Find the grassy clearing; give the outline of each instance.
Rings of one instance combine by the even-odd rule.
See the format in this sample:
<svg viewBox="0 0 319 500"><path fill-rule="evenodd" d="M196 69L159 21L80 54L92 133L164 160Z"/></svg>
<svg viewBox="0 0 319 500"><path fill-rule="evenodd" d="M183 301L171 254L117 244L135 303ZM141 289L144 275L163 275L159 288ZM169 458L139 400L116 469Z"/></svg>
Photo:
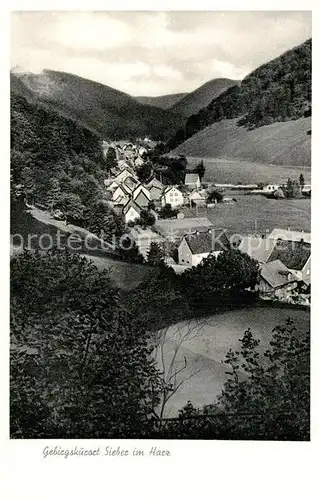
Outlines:
<svg viewBox="0 0 319 500"><path fill-rule="evenodd" d="M210 158L225 158L249 161L253 163L266 164L284 165L298 166L303 165L310 167L311 163L311 136L306 133L311 129L311 117L287 122L278 122L252 130L237 126L238 119L228 120L223 120L207 127L188 139L174 150L171 154L183 154L187 156Z"/></svg>
<svg viewBox="0 0 319 500"><path fill-rule="evenodd" d="M310 231L311 227L311 200L306 198L302 199L280 200L267 199L266 197L258 195L236 195L237 203L231 204L219 204L212 208L202 208L198 209L198 216L207 216L214 224L216 228L226 228L230 234L240 234L244 235L254 233L256 229L260 232L272 231L274 227L285 228L289 227L293 230L299 230ZM194 217L195 209L182 209L187 217Z"/></svg>
<svg viewBox="0 0 319 500"><path fill-rule="evenodd" d="M287 181L288 177L295 179L299 179L300 174L303 173L306 184L311 184L311 167L297 166L263 164L250 161L228 159L211 158L207 158L199 157L188 157L188 168L193 168L203 158L206 170L203 182L227 183L232 184L242 183L245 184L255 183L257 184L261 182L266 183L276 183L280 184Z"/></svg>

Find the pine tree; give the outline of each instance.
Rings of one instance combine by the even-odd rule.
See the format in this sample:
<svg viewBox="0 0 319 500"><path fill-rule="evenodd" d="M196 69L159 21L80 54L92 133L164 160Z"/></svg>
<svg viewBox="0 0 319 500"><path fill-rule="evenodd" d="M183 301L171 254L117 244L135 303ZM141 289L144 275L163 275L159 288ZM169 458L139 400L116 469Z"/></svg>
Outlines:
<svg viewBox="0 0 319 500"><path fill-rule="evenodd" d="M162 263L163 263L165 255L163 250L160 245L155 242L151 242L150 249L148 253L147 260L148 263L152 265L156 265Z"/></svg>
<svg viewBox="0 0 319 500"><path fill-rule="evenodd" d="M109 147L107 151L106 157L105 160L105 167L107 172L109 172L114 168L117 166L117 162L116 153L115 149L113 147Z"/></svg>

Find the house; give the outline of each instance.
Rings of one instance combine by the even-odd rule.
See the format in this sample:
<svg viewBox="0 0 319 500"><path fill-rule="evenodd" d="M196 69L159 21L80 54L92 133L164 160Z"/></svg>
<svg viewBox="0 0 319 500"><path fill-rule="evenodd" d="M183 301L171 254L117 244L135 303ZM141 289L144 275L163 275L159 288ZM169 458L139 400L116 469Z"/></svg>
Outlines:
<svg viewBox="0 0 319 500"><path fill-rule="evenodd" d="M140 217L140 212L141 214L142 209L134 200L130 200L124 205L123 210L123 214L126 225L127 224L136 220Z"/></svg>
<svg viewBox="0 0 319 500"><path fill-rule="evenodd" d="M293 273L278 259L264 264L261 268L259 284L255 286L262 298L276 299L284 301L289 301L289 298L294 294L298 284L298 277Z"/></svg>
<svg viewBox="0 0 319 500"><path fill-rule="evenodd" d="M197 191L194 191L190 193L188 197L191 206L193 204L200 206L206 205L206 200L204 196Z"/></svg>
<svg viewBox="0 0 319 500"><path fill-rule="evenodd" d="M135 177L131 176L129 177L128 177L122 182L122 186L130 193L131 193L135 190L138 185L138 182Z"/></svg>
<svg viewBox="0 0 319 500"><path fill-rule="evenodd" d="M136 226L130 230L130 235L134 240L141 254L146 260L147 258L151 243L156 243L161 246L163 246L165 241L163 237L158 234L150 229L151 228L144 229L140 227Z"/></svg>
<svg viewBox="0 0 319 500"><path fill-rule="evenodd" d="M201 185L200 179L198 174L194 173L187 173L185 177L185 185L191 189L199 189Z"/></svg>
<svg viewBox="0 0 319 500"><path fill-rule="evenodd" d="M117 187L113 192L112 195L112 201L117 204L124 203L124 204L129 200L130 196L130 192L125 188L123 184L118 186Z"/></svg>
<svg viewBox="0 0 319 500"><path fill-rule="evenodd" d="M267 236L270 238L275 239L279 239L289 241L295 241L295 242L303 240L306 244L307 243L311 244L311 233L307 232L301 231L290 230L290 228L286 229L282 229L276 228Z"/></svg>
<svg viewBox="0 0 319 500"><path fill-rule="evenodd" d="M279 189L280 187L280 185L276 184L267 184L267 185L263 187L263 192L268 193L272 193Z"/></svg>
<svg viewBox="0 0 319 500"><path fill-rule="evenodd" d="M276 244L268 259L267 263L278 259L292 272L296 275L298 279L310 284L310 273L311 251L311 244L303 241L292 241L277 239Z"/></svg>
<svg viewBox="0 0 319 500"><path fill-rule="evenodd" d="M133 197L134 202L140 207L144 209L148 208L149 204L151 200L150 197L147 196L143 190L141 190L135 198L135 200Z"/></svg>
<svg viewBox="0 0 319 500"><path fill-rule="evenodd" d="M183 193L176 187L174 186L167 186L165 189L161 198L161 202L163 207L167 204L170 204L173 209L175 208L183 205L184 201Z"/></svg>
<svg viewBox="0 0 319 500"><path fill-rule="evenodd" d="M246 236L248 237L243 237L238 247L241 252L248 254L251 258L256 260L260 263L263 264L267 262L276 244L276 240L271 238L265 238L254 236Z"/></svg>
<svg viewBox="0 0 319 500"><path fill-rule="evenodd" d="M138 197L137 196L142 192L150 201L151 197L149 191L142 183L137 184L137 185L132 193L132 196L134 200Z"/></svg>
<svg viewBox="0 0 319 500"><path fill-rule="evenodd" d="M156 220L154 227L154 230L162 236L167 240L173 242L177 242L186 234L194 233L197 230L201 230L203 231L213 227L213 225L208 218L204 217L192 218L163 219Z"/></svg>
<svg viewBox="0 0 319 500"><path fill-rule="evenodd" d="M211 254L217 256L224 250L229 248L229 242L225 230L219 229L220 230L209 229L206 231L201 231L197 230L196 232L184 235L178 248L178 263L181 265L196 266L205 258Z"/></svg>
<svg viewBox="0 0 319 500"><path fill-rule="evenodd" d="M157 178L153 177L147 184L147 188L150 189L152 187L157 187L159 189L163 190L164 188L164 186Z"/></svg>
<svg viewBox="0 0 319 500"><path fill-rule="evenodd" d="M139 156L135 159L134 163L136 167L142 166L145 163L143 159Z"/></svg>
<svg viewBox="0 0 319 500"><path fill-rule="evenodd" d="M157 187L158 186L152 186L148 188L148 189L150 196L151 200L155 202L159 202L161 200L162 194L162 189Z"/></svg>
<svg viewBox="0 0 319 500"><path fill-rule="evenodd" d="M118 183L116 184L121 184L126 178L131 177L135 178L137 180L133 173L129 168L125 167L114 179L114 182Z"/></svg>
<svg viewBox="0 0 319 500"><path fill-rule="evenodd" d="M258 261L261 265L267 263L274 261L279 260L296 276L298 280L303 281L308 287L311 279L310 275L311 253L311 234L300 231L293 231L281 229L274 229L267 237L263 238L253 236L249 236L242 239L239 246L239 250L247 254L252 258Z"/></svg>

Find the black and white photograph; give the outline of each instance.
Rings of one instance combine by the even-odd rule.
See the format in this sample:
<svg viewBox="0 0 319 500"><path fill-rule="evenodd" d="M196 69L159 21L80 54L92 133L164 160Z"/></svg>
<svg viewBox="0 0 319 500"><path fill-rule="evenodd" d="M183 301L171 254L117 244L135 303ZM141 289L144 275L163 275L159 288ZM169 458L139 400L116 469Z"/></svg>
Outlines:
<svg viewBox="0 0 319 500"><path fill-rule="evenodd" d="M104 454L121 454L111 440L142 440L151 440L152 454L164 455L163 444L178 440L310 442L311 181L312 83L312 12L307 10L143 11L35 11L11 11L10 68L10 440L108 440Z"/></svg>

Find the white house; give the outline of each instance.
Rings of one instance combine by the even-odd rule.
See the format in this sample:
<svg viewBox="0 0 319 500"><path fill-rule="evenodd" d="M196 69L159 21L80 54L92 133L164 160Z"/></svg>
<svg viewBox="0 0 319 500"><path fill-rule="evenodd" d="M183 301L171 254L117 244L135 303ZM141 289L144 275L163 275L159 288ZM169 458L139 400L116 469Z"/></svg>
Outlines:
<svg viewBox="0 0 319 500"><path fill-rule="evenodd" d="M127 204L123 207L123 213L126 225L127 224L133 221L138 219L140 216L141 211L141 207L134 202L133 200L129 200Z"/></svg>
<svg viewBox="0 0 319 500"><path fill-rule="evenodd" d="M263 192L268 193L272 193L279 189L280 187L280 185L276 184L269 184L263 187Z"/></svg>
<svg viewBox="0 0 319 500"><path fill-rule="evenodd" d="M164 191L162 197L161 196L161 201L163 208L166 204L170 204L172 208L175 208L183 205L184 201L183 193L176 187L174 186L168 186Z"/></svg>
<svg viewBox="0 0 319 500"><path fill-rule="evenodd" d="M201 185L200 179L197 173L187 173L185 177L185 185L190 188L193 189L199 189Z"/></svg>
<svg viewBox="0 0 319 500"><path fill-rule="evenodd" d="M229 248L229 242L225 230L209 229L205 231L197 231L193 233L187 234L183 237L178 248L178 261L180 265L192 266L196 266L205 258L210 254L217 256L225 249Z"/></svg>
<svg viewBox="0 0 319 500"><path fill-rule="evenodd" d="M130 193L127 191L123 185L121 185L117 187L112 194L112 201L115 203L124 203L124 204L128 201L130 197Z"/></svg>
<svg viewBox="0 0 319 500"><path fill-rule="evenodd" d="M188 199L189 197L190 204L201 205L205 205L206 201L205 197L202 195L197 191L194 191L190 193Z"/></svg>

